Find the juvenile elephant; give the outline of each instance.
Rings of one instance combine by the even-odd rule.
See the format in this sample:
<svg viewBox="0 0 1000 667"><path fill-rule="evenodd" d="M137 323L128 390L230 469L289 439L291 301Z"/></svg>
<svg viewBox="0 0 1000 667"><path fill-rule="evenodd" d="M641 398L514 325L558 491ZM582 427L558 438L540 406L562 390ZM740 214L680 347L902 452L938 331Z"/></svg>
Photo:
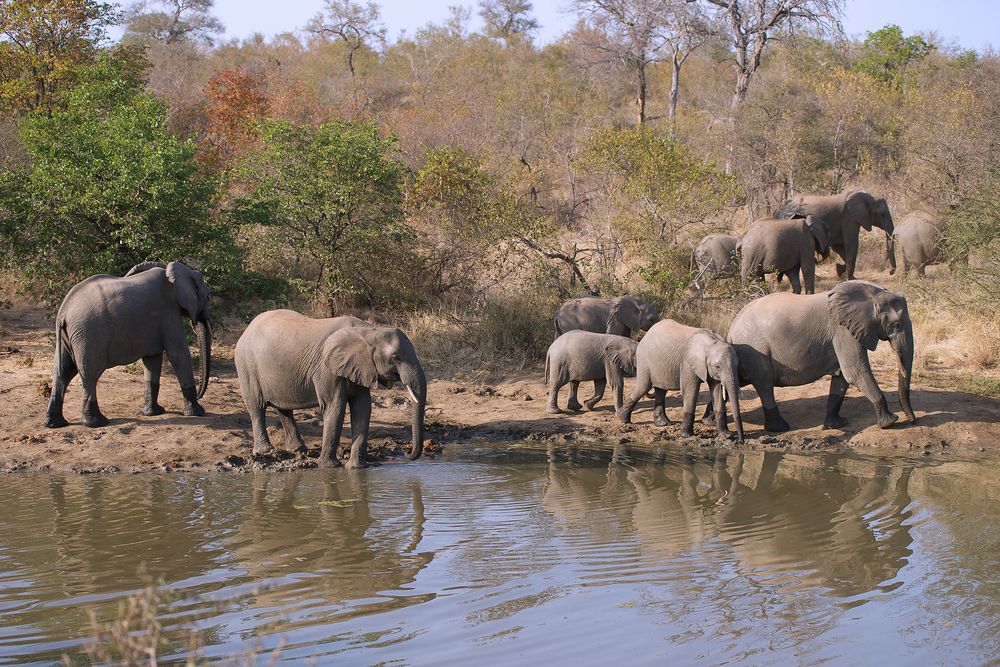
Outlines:
<svg viewBox="0 0 1000 667"><path fill-rule="evenodd" d="M122 277L107 275L92 276L73 287L66 295L57 313L53 381L45 425L50 428L67 426L62 410L67 384L79 373L84 392L83 423L90 427L104 426L109 422L99 409L96 393L97 382L106 369L142 360L145 371L145 403L141 411L146 416L162 414L164 410L158 403L162 359L165 352L178 379L184 399L184 415L201 416L205 411L197 401L205 394L211 365L210 290L201 273L180 262L162 263L147 262L135 266ZM196 388L191 357L185 335L183 317L189 318L194 325L200 349L200 387Z"/></svg>
<svg viewBox="0 0 1000 667"><path fill-rule="evenodd" d="M636 381L632 394L617 413L622 422L630 424L632 411L650 388L654 388L654 423L658 426L665 426L671 422L665 413L665 394L667 390L681 390L683 401L682 436L692 435L696 404L702 382L707 382L713 398L717 432L721 435L729 435L725 406L726 393L732 403L738 442L743 440L743 427L739 401L739 367L736 352L722 337L710 330L687 326L666 318L651 328L639 343L636 352Z"/></svg>
<svg viewBox="0 0 1000 667"><path fill-rule="evenodd" d="M765 273L777 272L779 279L782 274L787 276L795 293L801 293L802 288L799 278L800 270L808 295L815 292L815 253L819 253L824 260L830 251L827 226L821 218L809 214L805 219L779 219L771 218L758 220L741 237L737 245L737 252L740 259L740 274L744 285L752 278L762 279Z"/></svg>
<svg viewBox="0 0 1000 667"><path fill-rule="evenodd" d="M845 265L837 264L838 277L845 274L848 280L855 279L855 267L858 253L860 228L870 231L874 226L882 229L886 235L886 255L892 268L890 273L894 273L896 268L892 237L894 231L892 218L886 200L882 198L876 198L865 191L846 191L829 196L806 194L798 195L785 202L774 214L774 218L804 218L808 215L820 216L826 224L828 229L830 248L844 260Z"/></svg>
<svg viewBox="0 0 1000 667"><path fill-rule="evenodd" d="M849 385L857 387L874 406L878 425L886 429L899 419L888 408L886 398L876 382L869 363L868 351L874 351L879 340L889 340L899 362L898 387L901 406L912 423L915 419L910 403L910 382L914 350L912 327L905 298L867 281L845 281L828 291L813 295L774 293L752 301L740 311L731 325L728 338L737 351L742 382L753 385L761 399L767 431L786 432L790 427L779 413L774 396L774 387L797 386L811 383L826 375L832 376L824 424L826 428L841 428L847 423L839 412Z"/></svg>
<svg viewBox="0 0 1000 667"><path fill-rule="evenodd" d="M274 310L257 315L236 344L235 361L243 397L251 419L254 436L254 454L261 455L273 450L265 428L265 412L268 405L277 408L285 435L286 445L303 452L305 447L293 416L293 410L320 407L324 422L319 465L339 466L336 455L348 403L351 411L352 447L347 468L361 468L366 466L366 450L371 411L371 390L401 382L406 388L413 403L411 461L422 454L427 381L412 344L400 329L373 326L355 317L342 317L316 320L289 310Z"/></svg>
<svg viewBox="0 0 1000 667"><path fill-rule="evenodd" d="M738 264L736 254L738 236L726 234L708 234L695 247L692 254L692 259L698 270L692 286L700 293L706 288L711 280L715 278L737 276Z"/></svg>
<svg viewBox="0 0 1000 667"><path fill-rule="evenodd" d="M585 297L571 299L563 303L557 311L554 320L556 337L574 329L598 333L606 333L629 337L636 331L647 330L660 319L660 311L654 306L629 295L613 298Z"/></svg>
<svg viewBox="0 0 1000 667"><path fill-rule="evenodd" d="M903 274L908 273L911 267L915 267L917 275L921 277L925 277L925 270L928 265L938 264L948 261L945 255L944 242L940 229L935 222L934 217L926 211L915 211L906 216L895 229L894 240L901 250L903 262Z"/></svg>
<svg viewBox="0 0 1000 667"><path fill-rule="evenodd" d="M621 408L623 400L624 377L635 377L635 357L637 343L633 339L612 334L601 334L576 330L561 335L550 345L546 357L545 372L549 395L547 413L562 413L557 402L559 390L569 382L571 389L567 409L577 411L583 408L578 400L577 393L580 381L594 381L594 395L584 403L588 410L593 410L595 405L603 398L607 383L611 384L615 409Z"/></svg>

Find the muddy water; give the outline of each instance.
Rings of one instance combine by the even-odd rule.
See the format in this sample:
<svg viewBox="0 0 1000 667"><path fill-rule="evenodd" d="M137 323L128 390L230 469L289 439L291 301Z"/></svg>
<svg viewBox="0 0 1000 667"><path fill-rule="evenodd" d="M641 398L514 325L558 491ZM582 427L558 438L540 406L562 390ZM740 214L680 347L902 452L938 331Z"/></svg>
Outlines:
<svg viewBox="0 0 1000 667"><path fill-rule="evenodd" d="M0 663L54 662L65 654L79 657L90 632L89 609L101 619L114 618L120 600L143 585L143 576L163 579L170 598L160 607L167 661L184 659L192 628L207 660L272 652L280 643L283 661L345 664L522 664L540 661L585 665L627 660L628 664L717 663L983 664L1000 659L1000 530L996 463L947 463L754 453L720 455L618 448L597 452L563 446L538 450L501 446L472 449L431 462L382 466L362 473L311 470L292 473L102 476L6 476L0 485Z"/></svg>

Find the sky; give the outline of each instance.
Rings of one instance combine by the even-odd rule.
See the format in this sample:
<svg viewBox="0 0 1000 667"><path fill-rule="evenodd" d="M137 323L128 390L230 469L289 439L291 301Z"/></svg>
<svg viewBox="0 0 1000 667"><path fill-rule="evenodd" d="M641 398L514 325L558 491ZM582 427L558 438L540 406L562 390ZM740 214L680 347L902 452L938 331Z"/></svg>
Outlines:
<svg viewBox="0 0 1000 667"><path fill-rule="evenodd" d="M900 25L906 34L935 32L946 40L954 40L961 48L981 50L989 44L1000 45L1000 0L845 0L844 28L848 35L860 37L889 23ZM299 29L323 7L323 0L216 0L215 13L227 27L227 37L246 37L256 32L269 36ZM449 15L449 5L462 4L475 8L477 0L377 0L391 39L398 38L402 32L411 35L424 24L443 22ZM576 16L566 11L566 0L534 0L534 14L542 26L537 37L544 42L551 41L571 27ZM471 28L476 29L481 23L474 9Z"/></svg>

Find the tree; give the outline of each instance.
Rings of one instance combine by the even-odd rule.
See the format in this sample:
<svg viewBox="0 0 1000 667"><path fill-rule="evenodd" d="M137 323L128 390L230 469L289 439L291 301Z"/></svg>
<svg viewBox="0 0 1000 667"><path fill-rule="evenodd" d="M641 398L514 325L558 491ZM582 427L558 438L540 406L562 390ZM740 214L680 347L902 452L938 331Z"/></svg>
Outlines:
<svg viewBox="0 0 1000 667"><path fill-rule="evenodd" d="M0 103L24 110L49 110L57 96L76 80L76 67L93 61L100 43L105 39L108 28L118 22L119 16L113 4L88 0L3 0L0 4Z"/></svg>
<svg viewBox="0 0 1000 667"><path fill-rule="evenodd" d="M154 40L172 44L184 41L204 42L210 45L213 41L213 36L224 33L224 27L220 20L211 15L211 11L214 5L214 0L138 0L129 5L125 13L126 32L125 39Z"/></svg>
<svg viewBox="0 0 1000 667"><path fill-rule="evenodd" d="M670 123L670 137L674 136L676 129L676 116L679 93L681 70L684 63L694 50L702 46L713 36L715 29L703 12L700 6L683 0L674 0L666 17L668 38L667 43L671 57L671 84L668 100L668 116Z"/></svg>
<svg viewBox="0 0 1000 667"><path fill-rule="evenodd" d="M318 14L307 26L307 30L316 34L331 36L342 41L347 47L346 65L352 76L356 76L355 63L355 54L363 47L372 47L371 42L384 42L386 35L386 29L382 22L378 6L369 0L365 5L349 0L326 0L326 12Z"/></svg>
<svg viewBox="0 0 1000 667"><path fill-rule="evenodd" d="M906 70L910 63L922 59L933 51L935 47L917 35L903 37L902 29L898 25L890 24L877 31L868 33L862 48L862 55L854 65L853 70L865 73L877 80L900 89L903 84Z"/></svg>
<svg viewBox="0 0 1000 667"><path fill-rule="evenodd" d="M375 123L334 120L316 127L279 120L265 122L261 136L264 148L247 160L244 186L250 193L234 202L233 217L240 224L262 227L269 254L281 256L286 272L301 292L335 313L338 301L362 297L370 303L379 303L385 273L391 268L392 251L408 234L403 222L402 193L405 165L390 156L396 144L394 137L381 137Z"/></svg>
<svg viewBox="0 0 1000 667"><path fill-rule="evenodd" d="M168 261L187 257L203 260L202 267L219 285L231 285L242 264L226 228L214 223L215 184L198 173L194 143L168 133L165 106L140 88L140 83L123 72L113 58L104 55L97 64L82 71L80 84L65 96L65 108L54 108L50 115L31 115L25 122L22 134L33 161L28 171L2 173L4 202L0 203L19 229L15 250L30 281L47 295L57 295L85 276L98 273L123 274L130 266L145 260Z"/></svg>
<svg viewBox="0 0 1000 667"><path fill-rule="evenodd" d="M205 134L205 141L209 148L211 164L217 167L225 167L235 160L247 154L258 140L258 124L269 115L271 104L265 90L262 78L244 70L227 68L217 72L205 87L204 91L208 104L205 112L208 122Z"/></svg>
<svg viewBox="0 0 1000 667"><path fill-rule="evenodd" d="M510 43L513 39L528 35L539 28L538 21L530 15L534 5L528 0L481 0L479 13L485 24L485 32L488 36L500 38L506 43Z"/></svg>

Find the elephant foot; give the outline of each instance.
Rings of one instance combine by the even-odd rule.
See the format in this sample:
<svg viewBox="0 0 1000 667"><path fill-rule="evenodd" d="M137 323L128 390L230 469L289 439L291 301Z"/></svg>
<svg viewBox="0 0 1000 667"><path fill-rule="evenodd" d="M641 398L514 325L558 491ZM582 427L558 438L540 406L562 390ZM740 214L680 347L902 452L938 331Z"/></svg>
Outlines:
<svg viewBox="0 0 1000 667"><path fill-rule="evenodd" d="M629 424L631 423L631 411L624 408L617 409L616 414L618 418L622 423Z"/></svg>
<svg viewBox="0 0 1000 667"><path fill-rule="evenodd" d="M309 450L304 443L299 443L296 447L289 448L284 451L294 454L299 455L304 454Z"/></svg>
<svg viewBox="0 0 1000 667"><path fill-rule="evenodd" d="M157 404L147 405L143 406L140 412L144 416L148 417L160 415L165 413L165 409L161 405Z"/></svg>
<svg viewBox="0 0 1000 667"><path fill-rule="evenodd" d="M693 434L694 413L685 413L682 419L681 436L686 437L693 437L694 433Z"/></svg>
<svg viewBox="0 0 1000 667"><path fill-rule="evenodd" d="M579 402L571 402L567 404L567 409L576 412L581 411L583 407Z"/></svg>
<svg viewBox="0 0 1000 667"><path fill-rule="evenodd" d="M584 406L586 407L587 411L593 411L595 406L596 405L598 401L593 401L589 400L584 402Z"/></svg>
<svg viewBox="0 0 1000 667"><path fill-rule="evenodd" d="M344 465L345 469L352 470L363 469L368 467L367 463L363 461L356 461L352 459L347 461Z"/></svg>
<svg viewBox="0 0 1000 667"><path fill-rule="evenodd" d="M714 424L716 420L713 406L710 402L701 420L702 423L707 424Z"/></svg>
<svg viewBox="0 0 1000 667"><path fill-rule="evenodd" d="M341 467L341 462L335 457L327 457L321 456L317 461L317 466L321 468L336 468Z"/></svg>
<svg viewBox="0 0 1000 667"><path fill-rule="evenodd" d="M653 424L659 427L663 427L668 426L671 422L669 418L664 413L660 412L654 412Z"/></svg>
<svg viewBox="0 0 1000 667"><path fill-rule="evenodd" d="M85 426L92 428L103 427L109 424L109 421L107 417L100 413L94 414L85 414L83 417L83 422Z"/></svg>
<svg viewBox="0 0 1000 667"><path fill-rule="evenodd" d="M878 416L878 426L883 429L889 428L898 421L899 417L895 413L887 412Z"/></svg>
<svg viewBox="0 0 1000 667"><path fill-rule="evenodd" d="M199 403L195 402L194 403L186 404L183 411L184 416L205 416L205 410Z"/></svg>
<svg viewBox="0 0 1000 667"><path fill-rule="evenodd" d="M556 406L551 405L546 408L546 412L550 414L562 414L563 412L561 409Z"/></svg>
<svg viewBox="0 0 1000 667"><path fill-rule="evenodd" d="M824 422L824 428L836 430L843 429L848 423L847 419L839 415L833 415L831 416L827 416Z"/></svg>
<svg viewBox="0 0 1000 667"><path fill-rule="evenodd" d="M789 431L791 427L785 419L780 414L777 408L769 409L764 408L764 415L765 417L764 422L765 430L772 433L781 433Z"/></svg>
<svg viewBox="0 0 1000 667"><path fill-rule="evenodd" d="M265 456L273 454L275 448L268 442L255 442L251 453L255 456Z"/></svg>
<svg viewBox="0 0 1000 667"><path fill-rule="evenodd" d="M64 418L62 414L49 414L46 419L45 424L46 428L61 428L69 425L68 421Z"/></svg>

